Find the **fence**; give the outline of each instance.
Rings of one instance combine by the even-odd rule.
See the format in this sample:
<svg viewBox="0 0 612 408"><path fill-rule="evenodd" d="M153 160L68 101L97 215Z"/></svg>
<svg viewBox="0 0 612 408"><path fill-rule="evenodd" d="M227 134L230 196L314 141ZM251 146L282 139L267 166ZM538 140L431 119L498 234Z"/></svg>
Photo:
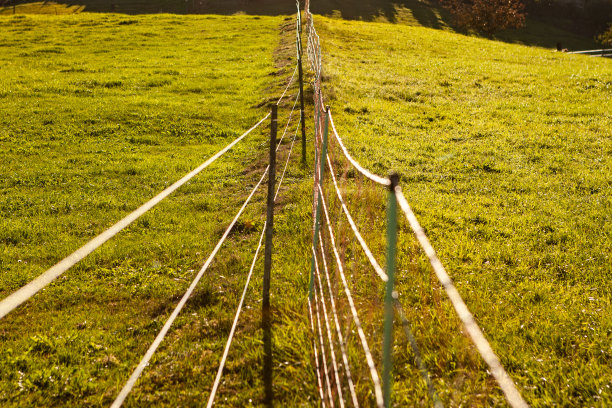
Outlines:
<svg viewBox="0 0 612 408"><path fill-rule="evenodd" d="M325 262L325 257L331 252L335 261L354 324L357 330L370 373L377 407L389 407L391 403L392 363L392 330L394 322L394 306L396 306L416 356L418 365L428 386L434 405L441 405L420 356L416 342L410 332L408 323L403 316L400 300L394 290L394 281L397 235L397 206L405 216L440 283L446 292L458 316L475 346L512 407L527 407L526 403L496 356L450 278L414 214L401 189L398 176L382 177L367 170L351 157L335 127L330 108L325 106L321 84L322 62L320 42L309 7L310 0L306 0L305 11L309 63L314 73L315 166L313 208L314 218L310 293L308 306L313 332L317 323L313 346L319 391L323 406L326 400L332 407L337 399L340 406L344 406L342 388L337 371L334 346L329 328L327 326L327 336L323 335L319 320L320 308L327 319L323 287L314 283L319 282L321 273L318 258L322 258L326 280L330 277ZM344 271L344 267L340 258L325 199L323 180L328 171L332 179L333 188L341 204L342 211L350 225L354 236L367 256L372 268L382 281L386 282L382 350L382 378L378 374ZM386 271L381 268L359 232L342 197L334 172L328 149L330 123L333 135L346 159L361 176L373 183L388 190L387 209L387 238ZM359 405L354 393L354 385L344 350L346 346L338 328L338 341L345 366L348 386L354 406ZM337 398L333 398L331 390L332 380L328 374L324 337L327 337L337 390ZM323 224L327 225L327 233L331 248L324 248L320 230ZM335 306L337 302L330 287L327 293L334 317L337 322ZM326 216L321 222L321 211Z"/></svg>
<svg viewBox="0 0 612 408"><path fill-rule="evenodd" d="M437 408L441 404L403 312L399 297L394 288L398 227L398 213L403 213L467 332L512 407L523 407L527 405L499 361L452 282L403 194L397 175L382 177L364 168L351 156L335 126L331 109L325 106L322 88L322 55L320 41L307 0L305 5L307 56L313 74L314 138L314 170L313 174L311 268L307 302L312 338L318 394L322 405L345 407L347 399L357 408L360 404L348 356L348 345L341 327L339 300L332 287L332 270L337 272L352 323L357 331L358 342L366 361L376 405L380 407L389 407L392 401L393 357L393 330L396 312L416 357L416 363L427 385L430 396ZM306 148L302 56L302 21L298 2L296 29L296 43L297 63L290 80L279 99L262 119L216 154L166 189L32 281L0 302L0 319L33 296L209 166L270 118L269 164L214 248L111 406L120 407L133 388L184 306L258 189L268 176L267 218L262 231L211 390L206 407L213 405L258 256L264 245L264 276L262 310L262 325L264 329L264 378L266 403L271 404L273 399L269 296L273 230L274 204L280 190L298 134L301 128L302 166L306 164ZM385 285L382 345L382 371L380 375L360 319L359 312L346 273L346 266L339 253L336 235L330 217L330 200L325 195L328 185L333 190L354 237L375 274ZM386 242L387 246L385 268L381 266L360 231L345 200L336 176L335 164L330 153L330 135L338 145L340 153L362 178L377 188L385 188L387 197L386 215L387 221ZM300 115L279 182L276 187L276 154L290 126L298 101L300 101ZM277 142L277 111L298 73L299 88L281 138ZM332 184L324 184L327 177Z"/></svg>
<svg viewBox="0 0 612 408"><path fill-rule="evenodd" d="M270 323L270 308L269 295L272 254L273 209L288 167L300 127L302 131L302 164L305 164L306 150L304 119L303 87L301 83L295 98L281 137L277 141L277 110L295 80L295 75L299 70L299 80L302 81L301 57L298 53L297 63L292 75L282 94L266 115L253 126L203 163L157 195L30 282L0 301L0 319L21 305L67 271L154 207L229 151L270 118L270 139L269 164L233 219L228 226L212 251L158 334L114 401L111 407L120 407L136 384L140 376L148 364L179 314L194 291L199 282L228 237L233 228L268 175L267 216L261 234L237 309L212 388L207 405L212 407L220 381L257 259L265 239L264 279L262 317L264 328L264 348L266 352L266 362L271 362ZM292 123L298 101L300 101L300 115L279 181L276 187L276 155ZM271 370L265 387L271 389ZM268 326L266 343L266 321ZM267 397L271 402L271 394Z"/></svg>
<svg viewBox="0 0 612 408"><path fill-rule="evenodd" d="M612 49L597 49L595 50L590 50L576 51L568 52L568 54L580 54L592 56L597 57L601 57L612 58Z"/></svg>

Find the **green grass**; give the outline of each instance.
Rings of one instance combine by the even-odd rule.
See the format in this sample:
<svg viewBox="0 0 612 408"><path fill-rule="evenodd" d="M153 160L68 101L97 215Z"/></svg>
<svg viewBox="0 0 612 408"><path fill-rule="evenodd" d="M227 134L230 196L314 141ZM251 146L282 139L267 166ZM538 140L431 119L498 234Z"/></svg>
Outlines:
<svg viewBox="0 0 612 408"><path fill-rule="evenodd" d="M381 175L398 169L408 198L464 298L527 401L534 406L604 406L610 404L612 326L610 300L611 171L610 96L612 72L608 61L504 43L424 27L427 16L394 6L392 24L315 17L323 43L325 89L339 129L356 158ZM137 16L83 13L63 16L0 16L0 59L6 68L0 80L0 296L11 293L212 155L264 115L265 105L279 96L294 56L291 21L265 16ZM267 127L262 127L231 152L23 306L0 321L0 404L4 406L109 406L265 167ZM265 194L262 189L234 231L127 401L127 406L198 406L207 399L263 221ZM276 211L276 238L272 290L274 310L274 390L279 406L312 406L317 397L306 305L312 190L309 173L299 169L295 155ZM405 223L401 221L397 281L400 296L441 399L449 406L504 406L504 398L471 345ZM250 290L216 402L222 407L262 404L260 305L261 261ZM355 298L376 362L380 362L383 286L369 269L329 189L328 205ZM332 138L331 150L350 209L380 263L384 258L385 192L358 177L343 161ZM431 405L406 338L396 327L394 400L398 406ZM337 300L359 397L365 407L373 403L371 380L341 292ZM380 2L364 2L343 18L378 20ZM229 1L224 14L248 11ZM263 2L261 14L273 14L273 2ZM282 108L279 123L284 123L288 109Z"/></svg>
<svg viewBox="0 0 612 408"><path fill-rule="evenodd" d="M3 75L0 80L1 98L0 162L0 294L4 298L188 172L258 121L266 112L265 104L280 94L281 79L287 75L286 58L276 54L281 17L200 17L99 15L83 13L78 15L0 17ZM0 322L0 406L108 406L125 382L260 175L267 156L267 123L223 158L17 310ZM263 221L265 195L263 187L200 284L126 405L199 405L208 395ZM261 401L259 305L261 282L259 264L217 400L227 407ZM292 362L276 373L276 385L292 391L279 392L279 400L312 396L312 371L303 369L310 353L296 353L294 345L308 346L303 327L307 316L290 311L304 308L300 296L294 296L276 309L275 339L294 339L287 348L279 341L277 358ZM290 229L287 224L308 211L288 200L277 216L278 231ZM293 247L278 256L289 270L305 270ZM302 290L304 278L298 273L274 279L274 291L282 284ZM290 187L303 174L296 165L290 167L286 186ZM292 233L283 238L290 243L302 239ZM281 122L287 117L287 110L280 111Z"/></svg>
<svg viewBox="0 0 612 408"><path fill-rule="evenodd" d="M611 263L612 209L612 141L610 107L612 68L609 61L502 43L423 28L370 23L340 21L319 17L315 21L322 39L325 88L340 132L360 162L382 175L393 169L401 172L403 189L460 291L527 401L534 406L606 406L612 402L612 372L609 364L612 351ZM494 391L478 403L478 389L487 389L489 379L473 371L479 360L470 363L455 336L456 320L437 288L429 296L439 297L442 305L423 301L433 277L422 257L414 261L414 244L405 228L398 284L434 376L443 390L457 381L474 390L454 401L470 405L498 405L503 399ZM402 379L395 384L397 396L408 386Z"/></svg>

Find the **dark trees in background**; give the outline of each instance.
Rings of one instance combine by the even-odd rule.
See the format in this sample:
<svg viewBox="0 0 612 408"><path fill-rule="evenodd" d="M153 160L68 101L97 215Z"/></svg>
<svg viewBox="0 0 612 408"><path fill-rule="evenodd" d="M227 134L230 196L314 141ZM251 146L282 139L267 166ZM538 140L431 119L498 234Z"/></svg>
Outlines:
<svg viewBox="0 0 612 408"><path fill-rule="evenodd" d="M526 15L524 11L525 7L521 0L441 0L442 5L450 11L459 26L468 29L473 29L491 35L496 32L510 28L519 28L524 26Z"/></svg>

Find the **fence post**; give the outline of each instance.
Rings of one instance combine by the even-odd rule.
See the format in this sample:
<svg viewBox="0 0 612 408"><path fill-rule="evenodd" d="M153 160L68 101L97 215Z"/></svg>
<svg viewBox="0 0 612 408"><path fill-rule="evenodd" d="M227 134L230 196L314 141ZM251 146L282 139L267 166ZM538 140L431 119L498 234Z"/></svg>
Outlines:
<svg viewBox="0 0 612 408"><path fill-rule="evenodd" d="M264 266L263 289L263 298L262 303L264 308L269 308L270 270L271 272L272 258L273 219L274 212L275 178L276 156L277 117L277 105L272 105L271 120L270 143L269 162L268 185L267 212L265 238L265 251Z"/></svg>
<svg viewBox="0 0 612 408"><path fill-rule="evenodd" d="M300 83L300 119L302 123L302 165L306 168L306 124L304 112L304 78L302 66L302 20L300 17L300 5L299 0L297 3L298 9L297 28L296 26L298 66L298 76Z"/></svg>
<svg viewBox="0 0 612 408"><path fill-rule="evenodd" d="M383 396L385 407L390 407L391 403L391 393L392 379L391 375L392 367L392 354L393 332L394 310L394 301L393 297L394 287L394 277L396 265L397 225L397 199L395 189L399 181L399 176L394 173L389 178L391 182L389 188L387 212L387 252L386 269L388 280L386 285L385 302L385 315L383 337Z"/></svg>
<svg viewBox="0 0 612 408"><path fill-rule="evenodd" d="M271 114L270 149L269 171L268 177L267 212L265 236L264 270L263 281L262 314L262 321L264 352L263 377L264 383L264 402L266 406L273 406L272 369L273 371L272 356L271 316L269 295L270 289L270 278L272 262L273 217L274 213L275 178L276 158L277 114L277 105L273 104Z"/></svg>
<svg viewBox="0 0 612 408"><path fill-rule="evenodd" d="M327 156L328 133L329 117L329 107L325 107L325 123L320 156L320 169L318 181L319 185L322 182L325 168L325 164ZM321 210L321 201L322 197L317 185L315 185L317 198L317 201L315 217L315 223L313 239L313 247L316 251L320 226ZM311 272L309 290L309 298L312 299L314 284L315 258L315 253L313 253L311 264Z"/></svg>

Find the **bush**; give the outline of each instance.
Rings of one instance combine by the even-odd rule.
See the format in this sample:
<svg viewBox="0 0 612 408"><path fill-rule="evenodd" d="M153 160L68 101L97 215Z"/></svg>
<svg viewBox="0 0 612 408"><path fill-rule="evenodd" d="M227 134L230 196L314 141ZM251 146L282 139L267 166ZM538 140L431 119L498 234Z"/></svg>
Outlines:
<svg viewBox="0 0 612 408"><path fill-rule="evenodd" d="M612 24L610 24L607 30L598 36L597 39L604 47L612 47Z"/></svg>
<svg viewBox="0 0 612 408"><path fill-rule="evenodd" d="M463 28L472 29L491 35L496 32L510 28L519 28L524 26L525 20L524 5L521 0L442 0L442 5L450 11L458 25Z"/></svg>

